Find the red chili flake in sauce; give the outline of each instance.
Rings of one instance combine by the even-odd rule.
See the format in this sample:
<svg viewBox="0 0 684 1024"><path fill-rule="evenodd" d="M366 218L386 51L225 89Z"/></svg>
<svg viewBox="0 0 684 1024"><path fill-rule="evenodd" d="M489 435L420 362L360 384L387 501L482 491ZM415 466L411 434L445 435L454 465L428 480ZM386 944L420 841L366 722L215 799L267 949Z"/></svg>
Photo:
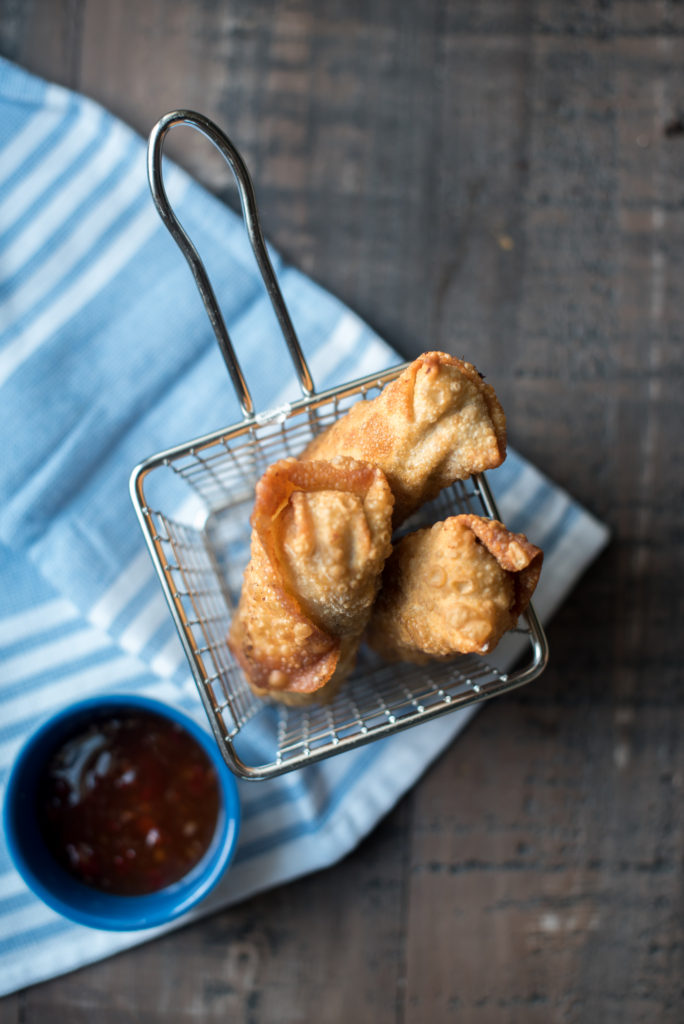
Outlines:
<svg viewBox="0 0 684 1024"><path fill-rule="evenodd" d="M216 772L204 750L182 726L152 712L133 712L101 719L71 737L50 757L38 792L38 817L41 831L51 852L67 870L85 884L110 893L136 895L154 892L180 879L204 856L213 836L219 808L219 788Z"/></svg>

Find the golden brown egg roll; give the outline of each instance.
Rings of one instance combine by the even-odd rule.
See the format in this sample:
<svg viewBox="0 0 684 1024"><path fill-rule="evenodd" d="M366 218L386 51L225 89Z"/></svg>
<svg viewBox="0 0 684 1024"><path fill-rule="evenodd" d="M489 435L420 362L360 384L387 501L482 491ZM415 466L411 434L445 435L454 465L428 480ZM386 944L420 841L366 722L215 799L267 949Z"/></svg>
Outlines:
<svg viewBox="0 0 684 1024"><path fill-rule="evenodd" d="M257 694L292 704L329 699L350 671L377 592L384 563L390 549L393 496L381 469L342 456L330 461L303 462L289 458L271 465L257 485L252 519L251 558L244 575L241 598L228 635L229 646Z"/></svg>
<svg viewBox="0 0 684 1024"><path fill-rule="evenodd" d="M442 352L428 352L419 357L374 399L357 402L346 414L309 444L302 459L328 459L341 454L381 467L386 476L395 498L394 525L398 525L420 505L436 496L441 489L455 481L497 466L504 460L506 451L506 423L504 413L493 389L471 364Z"/></svg>
<svg viewBox="0 0 684 1024"><path fill-rule="evenodd" d="M419 663L451 657L458 653L486 653L492 650L506 631L514 627L520 614L526 609L539 579L543 553L523 535L510 532L501 522L464 513L408 535L397 544L385 567L381 589L369 625L367 637L369 644L387 660Z"/></svg>

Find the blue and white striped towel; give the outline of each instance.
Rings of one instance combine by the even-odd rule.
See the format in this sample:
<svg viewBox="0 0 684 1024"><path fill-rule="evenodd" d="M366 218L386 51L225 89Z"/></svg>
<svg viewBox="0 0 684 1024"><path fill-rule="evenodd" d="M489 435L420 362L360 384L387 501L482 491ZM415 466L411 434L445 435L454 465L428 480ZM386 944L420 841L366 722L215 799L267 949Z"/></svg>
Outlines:
<svg viewBox="0 0 684 1024"><path fill-rule="evenodd" d="M205 719L129 502L127 484L130 469L149 454L239 419L239 409L187 266L156 215L148 194L142 140L94 103L0 60L0 426L3 445L0 477L0 783L23 740L42 718L78 697L105 691L146 691ZM195 916L338 860L386 813L470 717L466 710L268 783L241 786L243 825L237 859L224 880ZM166 175L171 200L207 264L259 410L274 407L297 394L295 382L283 385L289 364L239 218L173 166ZM545 620L606 541L606 529L513 452L492 479L504 517L546 549L546 562L535 605ZM97 932L72 924L46 908L25 888L0 845L0 993L9 992L141 942L161 930L127 934ZM399 359L362 321L327 293L275 257L276 271L319 390L393 364Z"/></svg>

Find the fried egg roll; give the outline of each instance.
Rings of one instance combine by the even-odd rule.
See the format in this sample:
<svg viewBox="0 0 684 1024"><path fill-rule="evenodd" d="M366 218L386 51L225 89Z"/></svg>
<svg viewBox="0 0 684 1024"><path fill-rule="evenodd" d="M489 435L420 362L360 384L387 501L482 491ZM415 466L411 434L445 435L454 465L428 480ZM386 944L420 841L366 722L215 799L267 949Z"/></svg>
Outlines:
<svg viewBox="0 0 684 1024"><path fill-rule="evenodd" d="M357 402L347 413L310 443L303 454L302 459L329 459L337 455L344 455L379 466L385 474L395 497L394 526L400 523L418 507L438 494L441 489L455 481L497 466L504 460L506 451L506 423L504 413L493 389L471 364L442 352L428 352L419 357L374 399Z"/></svg>
<svg viewBox="0 0 684 1024"><path fill-rule="evenodd" d="M229 646L257 694L291 704L330 699L350 670L379 587L382 569L390 549L393 496L381 469L343 456L329 461L303 462L289 458L272 464L257 484L251 536L250 561L246 568L240 600L228 636Z"/></svg>
<svg viewBox="0 0 684 1024"><path fill-rule="evenodd" d="M370 621L367 637L370 646L388 660L421 663L436 659L447 659L458 653L486 653L492 650L506 631L514 627L520 614L526 609L539 579L543 553L523 535L510 532L502 523L470 514L451 517L430 527L407 535L396 546L385 567L381 590Z"/></svg>

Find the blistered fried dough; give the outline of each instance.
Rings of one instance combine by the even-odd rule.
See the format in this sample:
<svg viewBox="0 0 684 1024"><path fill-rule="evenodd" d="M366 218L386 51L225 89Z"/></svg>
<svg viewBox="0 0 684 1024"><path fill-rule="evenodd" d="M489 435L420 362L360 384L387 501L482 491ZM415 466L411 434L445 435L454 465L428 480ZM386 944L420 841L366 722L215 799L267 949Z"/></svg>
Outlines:
<svg viewBox="0 0 684 1024"><path fill-rule="evenodd" d="M394 381L387 385L375 399L358 402L339 420L310 443L302 457L306 459L327 459L343 454L379 466L386 475L395 497L394 526L398 524L423 503L437 495L441 489L455 481L497 466L503 461L506 451L506 429L505 416L493 389L480 375L473 365L441 352L429 352L419 357Z"/></svg>
<svg viewBox="0 0 684 1024"><path fill-rule="evenodd" d="M259 482L252 516L251 559L245 572L239 605L229 632L228 643L256 693L292 704L329 699L349 672L379 586L382 568L390 549L393 497L381 469L343 457L328 461L302 462L289 458L271 465Z"/></svg>
<svg viewBox="0 0 684 1024"><path fill-rule="evenodd" d="M388 660L399 660L421 663L434 659L445 659L457 653L486 653L492 650L505 632L515 626L519 616L527 607L540 575L543 553L523 535L510 532L499 522L464 513L408 535L399 542L386 564L380 593L369 625L368 640L371 646Z"/></svg>

